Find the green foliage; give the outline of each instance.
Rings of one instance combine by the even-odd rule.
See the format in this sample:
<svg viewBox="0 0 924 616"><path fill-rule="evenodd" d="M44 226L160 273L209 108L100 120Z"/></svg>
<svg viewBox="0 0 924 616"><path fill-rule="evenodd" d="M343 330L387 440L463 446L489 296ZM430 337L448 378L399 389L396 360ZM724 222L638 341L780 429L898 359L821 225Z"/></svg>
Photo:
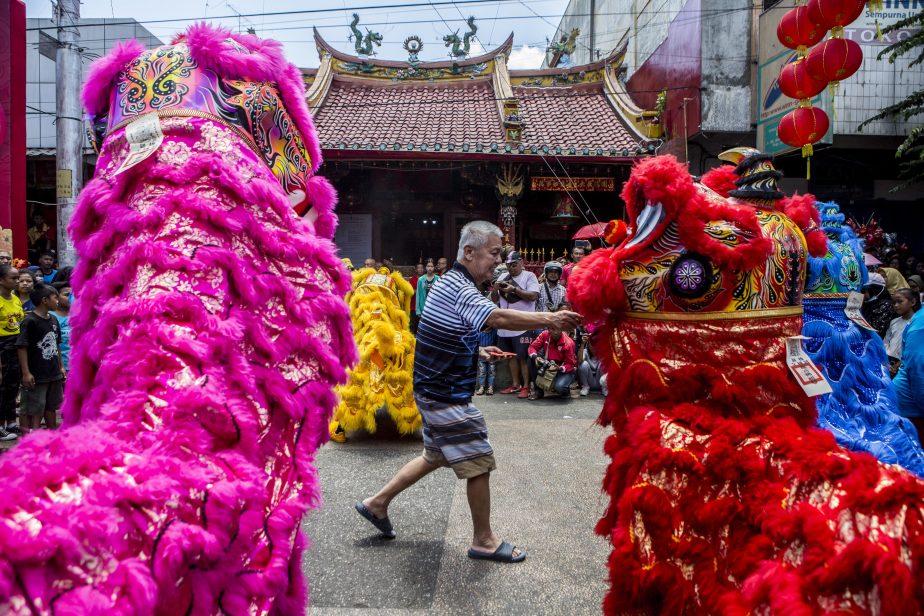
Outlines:
<svg viewBox="0 0 924 616"><path fill-rule="evenodd" d="M891 190L896 191L917 183L924 182L924 126L918 126L911 129L902 144L897 148L895 156L899 161L899 176L904 182ZM912 36L888 46L878 54L878 60L887 55L890 64L906 54L917 54L909 65L909 69L924 62L924 9L918 13L882 29L883 34L904 29L917 29ZM858 132L872 122L883 119L900 117L906 121L924 113L924 89L919 89L897 103L884 108L858 126Z"/></svg>

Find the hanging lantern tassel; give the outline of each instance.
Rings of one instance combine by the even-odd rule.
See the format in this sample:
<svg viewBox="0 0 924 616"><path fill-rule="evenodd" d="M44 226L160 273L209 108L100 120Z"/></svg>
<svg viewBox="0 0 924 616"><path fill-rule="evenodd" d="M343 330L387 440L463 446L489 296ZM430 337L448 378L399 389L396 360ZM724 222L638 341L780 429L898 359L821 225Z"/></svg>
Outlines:
<svg viewBox="0 0 924 616"><path fill-rule="evenodd" d="M884 6L883 0L869 0L867 4L869 9L871 12L882 11Z"/></svg>
<svg viewBox="0 0 924 616"><path fill-rule="evenodd" d="M831 102L832 119L835 121L837 120L836 109L836 102L835 98L837 93L839 89L839 81L833 81L828 84L829 96L830 94Z"/></svg>
<svg viewBox="0 0 924 616"><path fill-rule="evenodd" d="M802 146L802 157L806 159L806 180L810 180L810 161L813 154L813 145L810 143Z"/></svg>

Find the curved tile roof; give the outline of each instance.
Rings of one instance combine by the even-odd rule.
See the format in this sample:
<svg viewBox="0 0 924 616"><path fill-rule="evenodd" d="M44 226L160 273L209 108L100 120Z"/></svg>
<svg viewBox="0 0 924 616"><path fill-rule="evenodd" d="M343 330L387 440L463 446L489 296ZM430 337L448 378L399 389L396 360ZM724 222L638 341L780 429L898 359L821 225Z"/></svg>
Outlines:
<svg viewBox="0 0 924 616"><path fill-rule="evenodd" d="M522 144L529 150L532 146L553 148L560 147L565 155L633 155L640 140L630 132L605 97L601 84L588 88L552 88L514 87L513 91L518 100L523 128Z"/></svg>
<svg viewBox="0 0 924 616"><path fill-rule="evenodd" d="M344 151L345 156L366 156L369 151L411 154L416 157L454 152L490 155L551 153L562 156L630 158L650 152L637 124L644 112L633 106L627 94L615 82L615 71L621 63L625 48L607 58L582 67L528 71L506 71L506 58L512 46L512 37L494 51L472 59L415 64L353 56L335 50L314 31L323 67L305 73L310 86L308 95L322 148L328 151ZM507 140L504 117L510 112L501 101L514 100L522 130L519 140Z"/></svg>
<svg viewBox="0 0 924 616"><path fill-rule="evenodd" d="M363 148L369 145L378 150L382 144L393 150L396 143L404 150L409 143L419 152L424 145L427 151L446 151L450 145L460 148L464 144L469 144L473 152L476 144L504 143L504 136L491 83L486 80L463 84L419 83L386 86L344 81L335 78L314 117L322 148L336 148L343 144L349 149L355 144Z"/></svg>

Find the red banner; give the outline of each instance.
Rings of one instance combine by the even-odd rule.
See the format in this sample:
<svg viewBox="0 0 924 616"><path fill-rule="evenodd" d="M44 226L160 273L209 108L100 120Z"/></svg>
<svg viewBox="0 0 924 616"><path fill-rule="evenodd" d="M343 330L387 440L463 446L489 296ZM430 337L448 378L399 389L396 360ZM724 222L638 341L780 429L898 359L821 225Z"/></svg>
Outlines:
<svg viewBox="0 0 924 616"><path fill-rule="evenodd" d="M20 0L0 0L0 115L0 124L5 125L6 131L0 130L0 251L13 249L16 257L26 257L25 228L26 149L25 82L26 57L25 6Z"/></svg>
<svg viewBox="0 0 924 616"><path fill-rule="evenodd" d="M531 191L545 191L568 192L572 191L591 192L611 192L615 191L615 179L611 177L559 177L535 176L531 178Z"/></svg>

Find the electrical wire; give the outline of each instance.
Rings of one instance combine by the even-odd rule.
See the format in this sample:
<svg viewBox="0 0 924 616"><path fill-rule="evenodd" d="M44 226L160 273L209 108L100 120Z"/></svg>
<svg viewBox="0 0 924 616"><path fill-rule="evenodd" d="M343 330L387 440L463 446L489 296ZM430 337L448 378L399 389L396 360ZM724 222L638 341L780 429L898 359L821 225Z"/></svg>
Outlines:
<svg viewBox="0 0 924 616"><path fill-rule="evenodd" d="M520 0L438 0L434 2L408 2L390 5L378 5L349 7L352 11L381 9L386 8L404 8L416 6L423 7L438 5L447 5L460 4L464 5L477 4L518 2ZM209 19L235 19L239 18L309 14L318 14L340 12L344 7L337 8L309 9L293 11L285 11L214 16ZM169 23L183 21L200 21L201 17L178 18L151 20L137 20L111 23L107 25L125 25L163 23ZM26 31L45 29L40 27L26 28Z"/></svg>
<svg viewBox="0 0 924 616"><path fill-rule="evenodd" d="M561 15L540 15L520 0L450 0L431 3L437 5L457 5L517 2L524 5L533 15L499 16L495 18L483 17L479 19L510 20L539 19L556 28L556 24L547 20L551 18L561 18ZM670 24L679 24L700 20L703 16L724 15L745 11L752 12L752 6L726 9L700 9L688 18L672 19ZM336 9L319 9L283 12L255 13L235 15L211 16L208 20L231 19L292 14L340 12L345 9L341 7ZM151 24L202 21L202 17L183 17L179 18L152 20L138 20L100 24L87 24L91 26L144 25ZM635 16L637 12L627 11L606 11L593 13L570 13L567 17L580 17ZM364 23L363 26L429 24L444 22L443 18L392 22L374 22ZM343 24L309 24L304 26L293 26L270 28L269 31L299 30L314 27L319 29L344 27ZM414 6L427 8L432 4L428 2L421 2L399 5L384 5L368 7L355 7L346 10L355 10ZM25 29L31 31L55 29L55 26L38 26ZM294 20L287 20L275 23L292 23ZM170 28L170 26L152 26L160 28Z"/></svg>

